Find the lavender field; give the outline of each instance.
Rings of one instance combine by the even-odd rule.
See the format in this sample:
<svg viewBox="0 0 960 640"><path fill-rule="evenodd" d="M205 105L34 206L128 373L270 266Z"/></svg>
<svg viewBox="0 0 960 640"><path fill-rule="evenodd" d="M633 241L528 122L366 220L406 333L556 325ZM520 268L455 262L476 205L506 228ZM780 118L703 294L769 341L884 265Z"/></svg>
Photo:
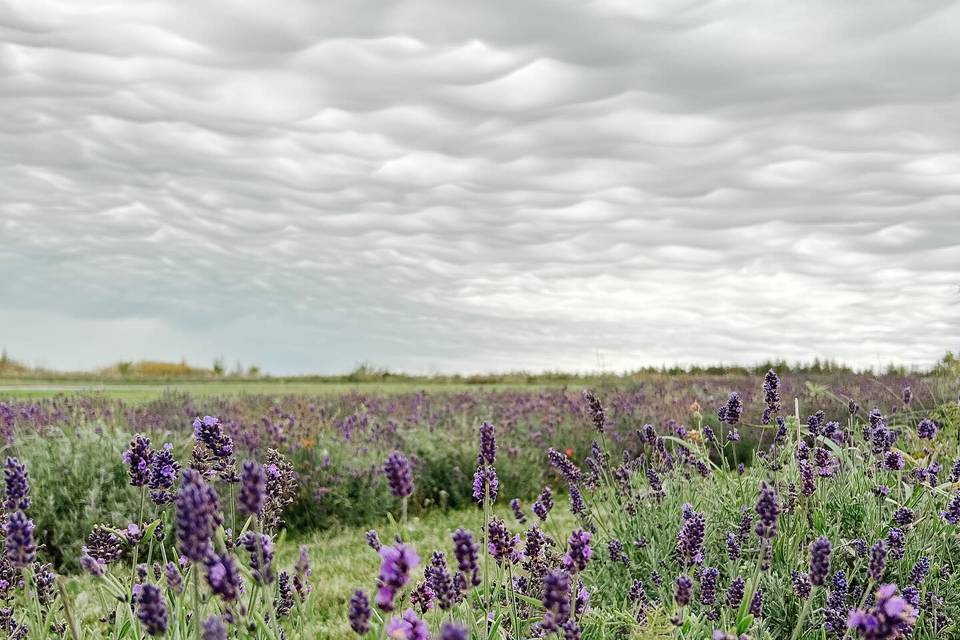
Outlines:
<svg viewBox="0 0 960 640"><path fill-rule="evenodd" d="M956 589L960 512L960 413L956 376L859 376L852 374L778 376L772 370L765 376L659 376L591 389L545 388L387 393L373 389L330 395L195 395L174 391L136 404L93 393L0 401L0 427L6 444L2 626L11 638L138 638L444 638L932 638L951 633L960 610Z"/></svg>

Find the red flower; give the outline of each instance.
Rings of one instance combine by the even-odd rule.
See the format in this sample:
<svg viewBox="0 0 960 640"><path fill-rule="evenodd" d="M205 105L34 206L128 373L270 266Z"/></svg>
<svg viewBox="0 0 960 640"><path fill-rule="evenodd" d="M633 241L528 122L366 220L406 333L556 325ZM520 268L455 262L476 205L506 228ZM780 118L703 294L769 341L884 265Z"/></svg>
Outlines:
<svg viewBox="0 0 960 640"><path fill-rule="evenodd" d="M572 458L574 454L574 452L573 448L569 447L565 449L565 453L568 458Z"/></svg>

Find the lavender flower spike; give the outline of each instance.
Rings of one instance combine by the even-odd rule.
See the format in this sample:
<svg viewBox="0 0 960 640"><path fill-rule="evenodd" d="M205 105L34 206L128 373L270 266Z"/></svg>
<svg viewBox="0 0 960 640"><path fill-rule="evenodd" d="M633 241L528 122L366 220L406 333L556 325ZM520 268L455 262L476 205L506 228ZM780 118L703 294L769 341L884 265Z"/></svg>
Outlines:
<svg viewBox="0 0 960 640"><path fill-rule="evenodd" d="M389 455L384 464L383 469L392 493L395 497L402 498L409 497L413 492L414 486L409 462L405 456L399 452L395 451Z"/></svg>
<svg viewBox="0 0 960 640"><path fill-rule="evenodd" d="M243 463L238 500L241 513L247 516L259 516L264 506L267 479L265 469L254 461L247 461Z"/></svg>
<svg viewBox="0 0 960 640"><path fill-rule="evenodd" d="M219 499L214 489L203 480L199 472L188 468L183 475L183 482L176 498L175 524L178 547L182 555L193 562L204 562L211 554L211 539L216 529L222 522Z"/></svg>
<svg viewBox="0 0 960 640"><path fill-rule="evenodd" d="M29 475L24 464L14 457L7 457L4 470L5 482L5 501L2 507L7 511L28 510L31 504L29 494Z"/></svg>
<svg viewBox="0 0 960 640"><path fill-rule="evenodd" d="M14 567L21 568L30 566L36 558L36 549L33 538L34 524L22 511L18 511L9 516L3 528L5 535L5 544L6 558Z"/></svg>

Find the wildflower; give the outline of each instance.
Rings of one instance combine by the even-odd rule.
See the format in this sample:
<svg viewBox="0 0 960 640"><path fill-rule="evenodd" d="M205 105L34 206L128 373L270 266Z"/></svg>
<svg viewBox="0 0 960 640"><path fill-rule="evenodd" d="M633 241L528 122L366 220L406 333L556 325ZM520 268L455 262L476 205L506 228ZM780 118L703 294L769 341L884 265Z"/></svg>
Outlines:
<svg viewBox="0 0 960 640"><path fill-rule="evenodd" d="M425 571L425 579L435 596L440 609L447 610L460 600L460 595L452 576L448 573L445 554L438 551L433 553L430 564Z"/></svg>
<svg viewBox="0 0 960 640"><path fill-rule="evenodd" d="M213 616L206 619L202 627L202 640L227 640L227 632L222 619L220 616Z"/></svg>
<svg viewBox="0 0 960 640"><path fill-rule="evenodd" d="M735 610L739 608L745 593L745 582L744 578L738 575L730 584L727 593L727 606L731 609Z"/></svg>
<svg viewBox="0 0 960 640"><path fill-rule="evenodd" d="M513 512L514 516L518 523L522 525L526 523L526 516L522 509L520 500L517 498L515 498L510 501L510 506Z"/></svg>
<svg viewBox="0 0 960 640"><path fill-rule="evenodd" d="M378 531L374 530L368 530L365 535L367 543L374 551L379 551L382 545L379 539Z"/></svg>
<svg viewBox="0 0 960 640"><path fill-rule="evenodd" d="M716 599L716 593L719 576L719 570L714 567L707 567L702 572L700 580L700 596L699 594L700 603L708 606L713 604Z"/></svg>
<svg viewBox="0 0 960 640"><path fill-rule="evenodd" d="M81 550L80 565L84 572L94 577L103 577L106 569L106 564L101 560L90 555L89 550L85 545Z"/></svg>
<svg viewBox="0 0 960 640"><path fill-rule="evenodd" d="M548 457L552 466L560 472L569 483L576 483L580 481L582 476L580 469L575 466L568 458L554 448L548 449Z"/></svg>
<svg viewBox="0 0 960 640"><path fill-rule="evenodd" d="M904 405L908 405L911 403L913 396L912 390L910 386L904 386L902 392L902 397Z"/></svg>
<svg viewBox="0 0 960 640"><path fill-rule="evenodd" d="M896 595L897 587L893 584L884 584L877 589L874 606L853 611L849 614L848 624L850 628L856 630L863 640L887 640L904 637L906 631L915 621L915 610L905 599Z"/></svg>
<svg viewBox="0 0 960 640"><path fill-rule="evenodd" d="M760 494L756 505L755 510L759 517L755 530L756 534L761 538L766 539L773 539L777 534L777 520L780 513L780 508L775 491L772 487L762 481L760 489Z"/></svg>
<svg viewBox="0 0 960 640"><path fill-rule="evenodd" d="M781 410L780 379L774 371L771 369L765 374L763 388L765 396L765 402L767 406L764 410L761 419L762 424L769 424L772 416Z"/></svg>
<svg viewBox="0 0 960 640"><path fill-rule="evenodd" d="M369 623L371 616L371 611L369 601L365 593L361 590L356 590L349 603L348 612L348 618L352 630L363 637L370 629Z"/></svg>
<svg viewBox="0 0 960 640"><path fill-rule="evenodd" d="M180 470L180 465L173 457L171 444L167 443L164 447L154 453L150 469L150 474L147 486L149 487L151 500L158 505L168 504L174 500L174 495L171 490Z"/></svg>
<svg viewBox="0 0 960 640"><path fill-rule="evenodd" d="M882 579L886 566L887 550L886 544L882 541L878 541L871 549L871 556L868 568L868 575L872 581L878 582Z"/></svg>
<svg viewBox="0 0 960 640"><path fill-rule="evenodd" d="M288 616L293 607L293 591L291 584L290 575L285 571L281 571L278 576L278 596L274 604L275 611L278 618L283 618Z"/></svg>
<svg viewBox="0 0 960 640"><path fill-rule="evenodd" d="M587 410L595 429L598 433L603 434L605 429L606 419L605 412L599 400L591 391L585 390L583 393L583 398L587 406Z"/></svg>
<svg viewBox="0 0 960 640"><path fill-rule="evenodd" d="M419 565L420 559L412 548L400 543L393 546L385 546L380 549L381 563L380 574L378 580L378 591L376 599L377 606L384 611L392 611L394 598L397 592L409 581L410 573Z"/></svg>
<svg viewBox="0 0 960 640"><path fill-rule="evenodd" d="M575 515L583 517L586 513L586 508L582 494L576 484L570 483L568 486L568 491L570 502L570 506L571 512Z"/></svg>
<svg viewBox="0 0 960 640"><path fill-rule="evenodd" d="M386 636L391 640L427 640L429 636L429 631L426 623L418 619L415 613L412 609L407 609L400 618L395 617L387 624L386 631Z"/></svg>
<svg viewBox="0 0 960 640"><path fill-rule="evenodd" d="M549 514L553 507L552 490L548 487L544 487L539 496L531 508L541 521L546 521Z"/></svg>
<svg viewBox="0 0 960 640"><path fill-rule="evenodd" d="M890 552L891 557L895 559L901 559L905 552L905 546L906 542L903 530L897 527L891 527L888 532L886 542L888 548Z"/></svg>
<svg viewBox="0 0 960 640"><path fill-rule="evenodd" d="M675 582L674 597L676 604L682 607L689 604L691 598L692 580L685 575L680 575Z"/></svg>
<svg viewBox="0 0 960 640"><path fill-rule="evenodd" d="M900 507L893 513L893 522L901 526L908 526L914 521L914 513L911 509L904 507Z"/></svg>
<svg viewBox="0 0 960 640"><path fill-rule="evenodd" d="M481 426L479 431L480 437L479 453L477 465L495 465L497 444L496 443L495 428L490 422L484 422Z"/></svg>
<svg viewBox="0 0 960 640"><path fill-rule="evenodd" d="M820 537L811 544L810 582L817 587L823 585L830 570L830 558L832 547L828 538Z"/></svg>
<svg viewBox="0 0 960 640"><path fill-rule="evenodd" d="M475 586L480 585L478 557L479 546L474 539L470 532L461 528L456 531L452 536L454 545L454 554L457 560L458 570L466 577L468 577L471 585Z"/></svg>
<svg viewBox="0 0 960 640"><path fill-rule="evenodd" d="M743 407L741 398L739 392L735 391L730 393L726 404L721 406L717 411L717 415L720 421L732 426L739 422L743 411Z"/></svg>
<svg viewBox="0 0 960 640"><path fill-rule="evenodd" d="M483 503L485 496L489 498L491 502L495 502L498 496L499 482L495 468L491 466L478 466L474 475L473 486L473 497L479 503Z"/></svg>
<svg viewBox="0 0 960 640"><path fill-rule="evenodd" d="M498 565L502 565L505 560L509 560L514 550L514 548L519 541L519 536L512 536L505 524L500 518L493 517L488 525L488 550L491 556L497 561Z"/></svg>
<svg viewBox="0 0 960 640"><path fill-rule="evenodd" d="M167 562L164 566L164 576L167 587L172 593L177 594L183 593L184 587L182 574L175 563L171 562Z"/></svg>
<svg viewBox="0 0 960 640"><path fill-rule="evenodd" d="M764 592L759 586L755 591L750 603L749 612L755 617L759 617L762 615L764 598Z"/></svg>
<svg viewBox="0 0 960 640"><path fill-rule="evenodd" d="M918 558L911 571L908 578L909 583L915 585L921 585L930 571L930 559L925 556Z"/></svg>
<svg viewBox="0 0 960 640"><path fill-rule="evenodd" d="M542 624L543 629L549 633L558 629L564 624L571 614L570 591L570 575L564 571L551 571L544 575L542 600L545 612Z"/></svg>
<svg viewBox="0 0 960 640"><path fill-rule="evenodd" d="M924 418L918 424L917 431L919 438L934 440L938 430L938 424L929 418Z"/></svg>
<svg viewBox="0 0 960 640"><path fill-rule="evenodd" d="M5 536L5 546L6 558L13 567L22 568L30 566L36 558L36 549L33 538L34 524L22 511L16 511L8 517L3 529Z"/></svg>
<svg viewBox="0 0 960 640"><path fill-rule="evenodd" d="M413 492L413 481L410 466L407 458L397 451L393 451L388 457L384 464L383 469L392 493L396 497L403 498L409 497Z"/></svg>
<svg viewBox="0 0 960 640"><path fill-rule="evenodd" d="M897 450L892 450L887 453L884 461L884 465L888 470L898 471L904 469L904 459L902 453Z"/></svg>
<svg viewBox="0 0 960 640"><path fill-rule="evenodd" d="M205 482L197 471L189 469L184 472L182 485L177 495L175 521L177 540L181 555L194 562L203 562L208 557L211 547L211 539L215 530L222 522L219 499L214 489Z"/></svg>
<svg viewBox="0 0 960 640"><path fill-rule="evenodd" d="M568 540L568 552L563 558L563 565L568 571L575 572L583 571L586 567L592 555L592 550L590 544L592 537L591 533L581 530L577 530L572 533Z"/></svg>
<svg viewBox="0 0 960 640"><path fill-rule="evenodd" d="M440 640L468 640L469 636L467 629L461 625L451 622L447 622L442 625L440 636Z"/></svg>
<svg viewBox="0 0 960 640"><path fill-rule="evenodd" d="M168 624L168 618L166 604L162 594L156 586L149 584L138 585L138 589L135 593L136 614L145 631L151 636L162 635L166 632Z"/></svg>
<svg viewBox="0 0 960 640"><path fill-rule="evenodd" d="M811 582L808 574L796 571L791 571L791 579L794 595L803 601L810 597L811 590Z"/></svg>
<svg viewBox="0 0 960 640"><path fill-rule="evenodd" d="M960 491L956 491L954 495L945 511L941 512L942 518L952 525L957 525L960 520Z"/></svg>
<svg viewBox="0 0 960 640"><path fill-rule="evenodd" d="M206 580L212 592L225 602L230 603L237 601L242 591L242 581L239 568L232 555L226 554L214 554L206 561ZM174 582L176 588L175 592L182 591L182 580L179 576L179 572L176 572ZM172 577L170 567L175 571L175 567L168 566L167 579L169 584Z"/></svg>
<svg viewBox="0 0 960 640"><path fill-rule="evenodd" d="M150 465L153 456L153 452L150 448L150 439L142 435L137 435L131 442L128 450L124 452L122 457L123 461L128 467L128 474L130 478L130 485L140 487L148 485Z"/></svg>
<svg viewBox="0 0 960 640"><path fill-rule="evenodd" d="M703 514L691 510L688 517L683 522L676 538L676 549L678 556L683 560L685 567L701 563L703 559L703 546L705 535L705 520Z"/></svg>
<svg viewBox="0 0 960 640"><path fill-rule="evenodd" d="M245 461L242 467L238 500L241 514L248 516L258 516L264 507L267 478L263 467L254 461Z"/></svg>
<svg viewBox="0 0 960 640"><path fill-rule="evenodd" d="M29 474L24 464L14 457L7 457L4 470L5 484L5 500L2 507L8 512L17 511L25 511L29 509L31 503L30 498Z"/></svg>
<svg viewBox="0 0 960 640"><path fill-rule="evenodd" d="M239 540L240 545L248 552L250 558L249 562L254 580L260 585L271 584L274 579L272 564L274 553L273 543L269 535L248 531Z"/></svg>
<svg viewBox="0 0 960 640"><path fill-rule="evenodd" d="M726 539L727 552L729 558L732 562L736 562L741 557L741 546L738 538L736 534L732 532L728 532Z"/></svg>

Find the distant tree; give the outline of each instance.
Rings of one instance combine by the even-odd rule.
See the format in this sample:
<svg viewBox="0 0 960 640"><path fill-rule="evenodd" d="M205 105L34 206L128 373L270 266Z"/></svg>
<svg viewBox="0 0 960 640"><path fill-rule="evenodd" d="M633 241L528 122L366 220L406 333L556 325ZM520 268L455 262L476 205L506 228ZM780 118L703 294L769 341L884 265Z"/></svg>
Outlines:
<svg viewBox="0 0 960 640"><path fill-rule="evenodd" d="M212 367L212 372L214 375L219 377L224 375L225 371L225 367L224 362L222 357L214 360Z"/></svg>

